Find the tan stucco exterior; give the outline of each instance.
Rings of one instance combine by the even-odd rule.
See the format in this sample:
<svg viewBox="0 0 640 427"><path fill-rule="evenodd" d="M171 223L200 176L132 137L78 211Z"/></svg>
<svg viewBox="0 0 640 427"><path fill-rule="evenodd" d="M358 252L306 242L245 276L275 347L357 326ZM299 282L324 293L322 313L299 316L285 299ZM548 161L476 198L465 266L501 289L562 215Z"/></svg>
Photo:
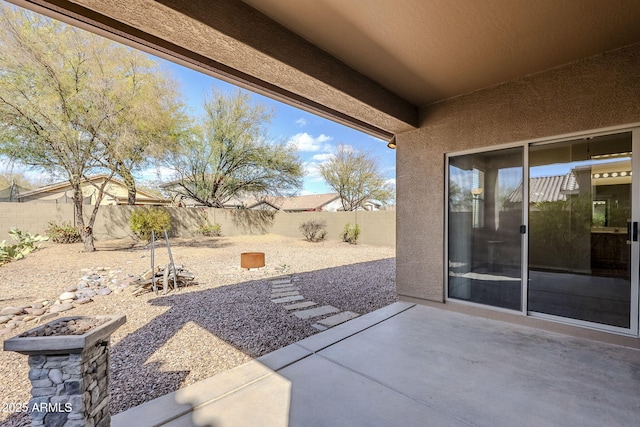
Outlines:
<svg viewBox="0 0 640 427"><path fill-rule="evenodd" d="M433 301L444 301L444 226L445 154L458 151L553 137L622 125L640 123L640 44L614 51L435 104L421 109L420 129L398 135L397 167L397 292L401 296Z"/></svg>
<svg viewBox="0 0 640 427"><path fill-rule="evenodd" d="M110 0L10 0L20 4L299 107L397 144L397 290L400 298L441 306L444 299L444 241L445 156L449 153L583 133L640 122L640 3L632 0L605 2L597 0L537 1L488 0L481 2L370 2L365 12L356 2L330 1L295 3L285 0L246 1ZM465 306L468 312L481 309Z"/></svg>

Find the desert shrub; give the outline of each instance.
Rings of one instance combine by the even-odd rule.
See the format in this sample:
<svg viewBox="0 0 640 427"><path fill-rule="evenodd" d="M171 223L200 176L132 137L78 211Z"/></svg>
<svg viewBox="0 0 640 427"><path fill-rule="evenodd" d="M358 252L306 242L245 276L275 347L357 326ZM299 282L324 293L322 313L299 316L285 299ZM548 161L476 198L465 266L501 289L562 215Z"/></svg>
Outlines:
<svg viewBox="0 0 640 427"><path fill-rule="evenodd" d="M341 236L343 241L352 244L356 245L359 237L360 231L360 229L357 223L353 228L347 222Z"/></svg>
<svg viewBox="0 0 640 427"><path fill-rule="evenodd" d="M168 212L159 208L147 208L145 209L138 209L133 211L130 220L130 228L141 240L151 241L152 230L156 236L160 237L165 230L169 231L171 227L171 218Z"/></svg>
<svg viewBox="0 0 640 427"><path fill-rule="evenodd" d="M218 223L212 224L208 223L204 225L200 225L197 231L197 234L201 234L201 235L210 237L217 236L222 236L221 227L222 226Z"/></svg>
<svg viewBox="0 0 640 427"><path fill-rule="evenodd" d="M305 239L310 242L317 242L321 241L325 239L327 233L325 229L326 227L326 222L318 220L310 220L302 223L299 227L299 229L302 233Z"/></svg>
<svg viewBox="0 0 640 427"><path fill-rule="evenodd" d="M8 233L17 244L8 244L4 239L0 244L0 265L13 260L17 260L22 258L29 253L37 249L42 241L48 240L48 237L37 235L39 234L33 235L28 232L23 232L14 227Z"/></svg>
<svg viewBox="0 0 640 427"><path fill-rule="evenodd" d="M76 227L72 226L70 222L64 222L59 225L55 221L50 221L45 231L46 236L48 236L53 242L65 244L66 243L74 243L82 241L81 236Z"/></svg>

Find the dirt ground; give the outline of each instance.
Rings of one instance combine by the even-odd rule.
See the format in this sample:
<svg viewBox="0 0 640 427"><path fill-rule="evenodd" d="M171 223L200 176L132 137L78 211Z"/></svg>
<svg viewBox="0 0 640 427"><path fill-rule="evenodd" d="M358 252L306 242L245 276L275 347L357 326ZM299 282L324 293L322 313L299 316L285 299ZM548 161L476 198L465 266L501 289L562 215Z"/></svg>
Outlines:
<svg viewBox="0 0 640 427"><path fill-rule="evenodd" d="M271 288L266 279L286 274L295 276L302 295L320 304L330 304L341 309L364 314L395 301L395 248L355 245L334 241L315 243L273 235L229 237L204 237L170 240L174 260L194 274L199 284L157 296L151 293L133 297L128 287L106 296L95 297L93 302L78 306L63 315L126 314L127 322L111 337L111 412L116 413L221 372L318 332L309 322L297 318L270 300ZM117 280L140 275L150 268L150 251L147 245L131 240L96 242L96 253L82 253L82 244L59 245L48 242L25 258L0 267L0 308L10 306L26 306L38 299L55 300L67 286L76 284L88 269L103 268L114 273ZM29 402L29 386L27 357L13 352L0 352L0 404ZM240 253L265 252L266 268L249 271L240 268ZM0 414L1 425L29 425L27 414L12 414L5 411ZM169 261L167 248L156 246L155 265L164 265ZM4 340L36 325L28 323L0 338Z"/></svg>

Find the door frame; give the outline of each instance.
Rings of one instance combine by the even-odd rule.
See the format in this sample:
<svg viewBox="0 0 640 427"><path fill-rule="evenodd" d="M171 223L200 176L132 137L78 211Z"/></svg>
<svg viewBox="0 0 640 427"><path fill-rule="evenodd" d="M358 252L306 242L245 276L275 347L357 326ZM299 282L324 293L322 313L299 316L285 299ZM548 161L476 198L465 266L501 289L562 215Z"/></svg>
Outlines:
<svg viewBox="0 0 640 427"><path fill-rule="evenodd" d="M588 131L571 133L547 138L541 138L447 153L445 154L444 217L444 242L443 265L444 289L445 302L452 302L536 318L602 331L623 335L636 337L640 337L640 241L631 242L631 287L630 328L625 328L534 312L528 311L528 275L529 205L524 201L529 200L529 148L533 145L537 146L569 141L580 138L595 137L628 132L632 132L632 171L636 172L632 177L632 207L631 221L640 222L640 123L611 127ZM450 158L464 155L495 151L522 146L523 160L523 200L522 223L526 228L526 232L522 235L521 246L521 273L522 299L521 310L513 310L456 299L449 297L449 270L448 266L449 250L448 234L449 226L449 172Z"/></svg>

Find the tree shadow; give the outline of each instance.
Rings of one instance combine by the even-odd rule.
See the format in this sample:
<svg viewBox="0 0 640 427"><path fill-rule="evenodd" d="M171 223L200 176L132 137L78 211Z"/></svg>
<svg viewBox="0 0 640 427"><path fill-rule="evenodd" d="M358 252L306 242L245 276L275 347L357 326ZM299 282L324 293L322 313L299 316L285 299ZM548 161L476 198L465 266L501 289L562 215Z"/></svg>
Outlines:
<svg viewBox="0 0 640 427"><path fill-rule="evenodd" d="M179 389L191 370L173 370L163 369L163 363L153 360L165 345L188 324L192 323L210 334L198 335L198 345L201 349L216 348L216 352L208 353L209 360L201 360L202 365L211 366L207 376L212 376L227 369L216 366L215 360L223 359L230 354L216 354L225 350L218 341L223 341L251 358L259 357L317 333L316 329L311 326L312 321L299 319L282 306L271 301L271 285L266 278L199 291L182 291L148 300L149 304L168 308L164 313L150 320L144 325L118 342L111 350L111 372L110 388L118 393L112 393L112 414L115 407L125 410ZM321 305L329 304L341 310L349 310L364 314L390 304L396 300L394 283L395 259L391 258L296 274L300 279L296 284L305 298ZM389 275L382 278L387 286L380 285L381 279L379 273L381 269L390 269ZM145 378L144 387L130 378ZM376 273L378 277L365 277L368 270ZM355 298L363 301L359 303L348 301ZM366 283L377 283L373 287Z"/></svg>
<svg viewBox="0 0 640 427"><path fill-rule="evenodd" d="M267 233L273 225L274 221L275 221L276 211L262 210L237 209L232 211L232 224L241 231L241 234L246 234Z"/></svg>

